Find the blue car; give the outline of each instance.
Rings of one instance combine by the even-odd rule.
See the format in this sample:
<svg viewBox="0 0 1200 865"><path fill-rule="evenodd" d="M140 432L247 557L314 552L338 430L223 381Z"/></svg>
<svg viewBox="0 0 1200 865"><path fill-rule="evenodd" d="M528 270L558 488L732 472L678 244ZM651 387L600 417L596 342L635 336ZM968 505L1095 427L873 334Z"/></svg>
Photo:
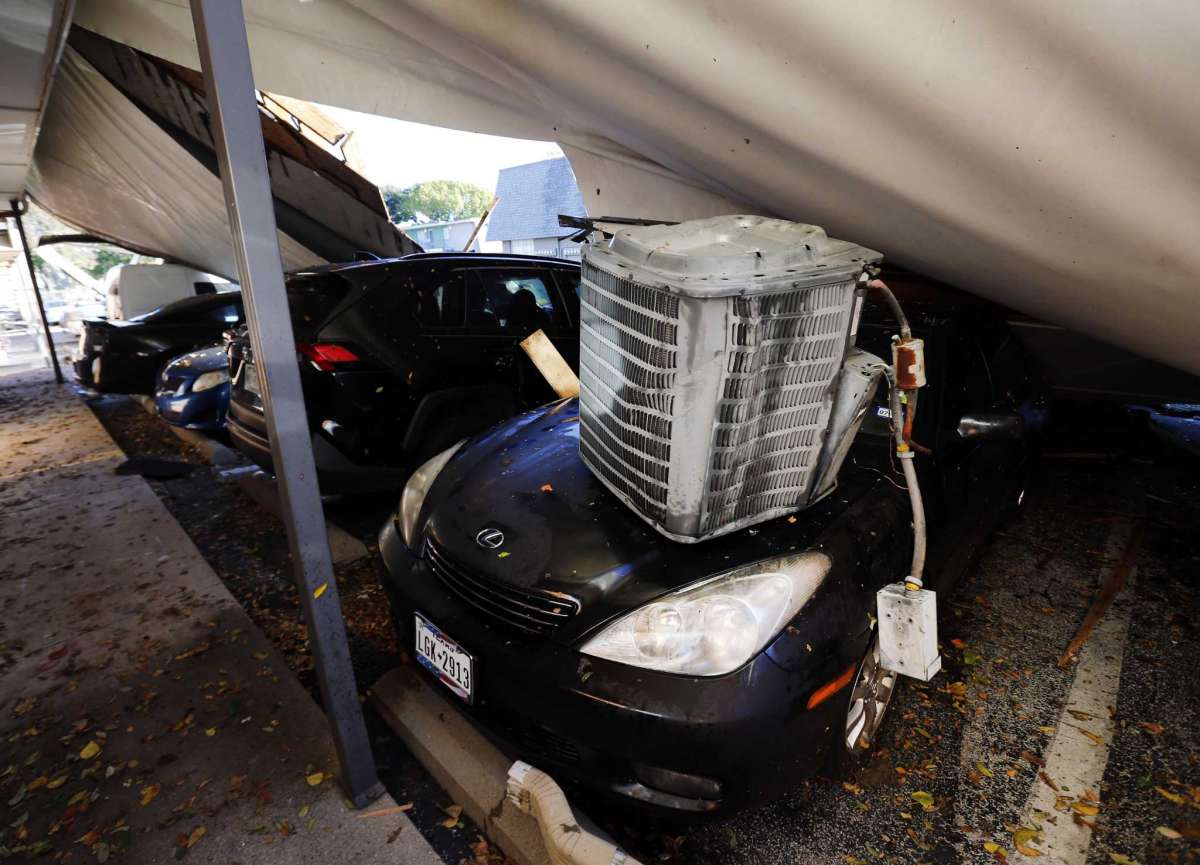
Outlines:
<svg viewBox="0 0 1200 865"><path fill-rule="evenodd" d="M155 388L155 402L161 416L172 425L196 430L209 431L223 431L230 397L230 380L227 355L221 344L180 355L168 363L159 375Z"/></svg>

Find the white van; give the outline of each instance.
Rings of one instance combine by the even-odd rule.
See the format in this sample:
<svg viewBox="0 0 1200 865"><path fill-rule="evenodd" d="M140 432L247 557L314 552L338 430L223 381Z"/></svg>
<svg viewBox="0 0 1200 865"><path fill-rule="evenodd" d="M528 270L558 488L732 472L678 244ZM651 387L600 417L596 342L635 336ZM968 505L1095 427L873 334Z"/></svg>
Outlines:
<svg viewBox="0 0 1200 865"><path fill-rule="evenodd" d="M178 264L125 264L112 267L105 276L105 290L107 305L107 315L110 320L127 320L174 301L197 295L237 289L238 285L219 277Z"/></svg>

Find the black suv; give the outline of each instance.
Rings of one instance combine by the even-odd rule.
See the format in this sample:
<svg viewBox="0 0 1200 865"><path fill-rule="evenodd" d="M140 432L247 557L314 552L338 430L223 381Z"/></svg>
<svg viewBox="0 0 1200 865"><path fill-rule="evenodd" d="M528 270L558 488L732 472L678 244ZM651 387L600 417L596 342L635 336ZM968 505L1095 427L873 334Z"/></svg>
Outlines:
<svg viewBox="0 0 1200 865"><path fill-rule="evenodd" d="M402 486L412 468L448 446L522 410L551 401L555 396L517 343L541 328L573 367L578 363L579 266L561 260L524 256L472 254L420 254L392 260L337 265L291 274L286 283L320 488L326 493L371 491ZM237 448L271 471L271 455L255 364L244 328L227 338L232 386L227 426Z"/></svg>

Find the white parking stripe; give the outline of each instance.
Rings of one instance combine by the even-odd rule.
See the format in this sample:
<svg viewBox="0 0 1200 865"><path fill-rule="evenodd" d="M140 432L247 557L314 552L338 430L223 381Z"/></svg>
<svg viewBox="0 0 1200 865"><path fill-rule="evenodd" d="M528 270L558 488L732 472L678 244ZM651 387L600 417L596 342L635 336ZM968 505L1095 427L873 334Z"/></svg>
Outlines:
<svg viewBox="0 0 1200 865"><path fill-rule="evenodd" d="M1021 815L1021 826L1041 826L1043 839L1035 844L1045 856L1035 859L1014 852L1010 859L1015 862L1036 862L1040 865L1084 865L1093 833L1087 824L1074 819L1072 812L1056 811L1055 806L1059 795L1075 802L1089 790L1098 797L1115 729L1111 711L1116 707L1136 571L1132 568L1126 589L1114 601L1085 644L1079 655L1074 678L1054 735L1045 754L1046 764L1042 772L1060 788L1057 794L1043 779L1036 780ZM1106 546L1109 560L1116 565L1130 536L1130 532L1113 532ZM1089 733L1099 738L1099 742L1089 737ZM1090 824L1096 818L1084 817Z"/></svg>

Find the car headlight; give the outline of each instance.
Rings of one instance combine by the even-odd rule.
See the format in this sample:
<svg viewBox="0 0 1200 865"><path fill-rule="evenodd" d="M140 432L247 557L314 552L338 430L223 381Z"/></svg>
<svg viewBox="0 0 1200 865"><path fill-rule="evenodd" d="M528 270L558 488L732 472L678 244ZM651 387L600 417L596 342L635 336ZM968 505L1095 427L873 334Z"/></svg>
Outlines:
<svg viewBox="0 0 1200 865"><path fill-rule="evenodd" d="M677 591L631 612L605 628L580 649L585 654L643 668L696 676L718 676L734 671L763 649L812 597L831 567L831 559L823 553L808 552L741 568Z"/></svg>
<svg viewBox="0 0 1200 865"><path fill-rule="evenodd" d="M193 383L191 390L195 393L205 391L227 383L230 379L229 371L226 369L221 370L216 370L204 373L197 377Z"/></svg>
<svg viewBox="0 0 1200 865"><path fill-rule="evenodd" d="M410 549L414 549L417 519L428 491L444 467L467 440L463 439L444 451L436 455L416 469L408 481L402 493L399 514L402 533L405 543Z"/></svg>

